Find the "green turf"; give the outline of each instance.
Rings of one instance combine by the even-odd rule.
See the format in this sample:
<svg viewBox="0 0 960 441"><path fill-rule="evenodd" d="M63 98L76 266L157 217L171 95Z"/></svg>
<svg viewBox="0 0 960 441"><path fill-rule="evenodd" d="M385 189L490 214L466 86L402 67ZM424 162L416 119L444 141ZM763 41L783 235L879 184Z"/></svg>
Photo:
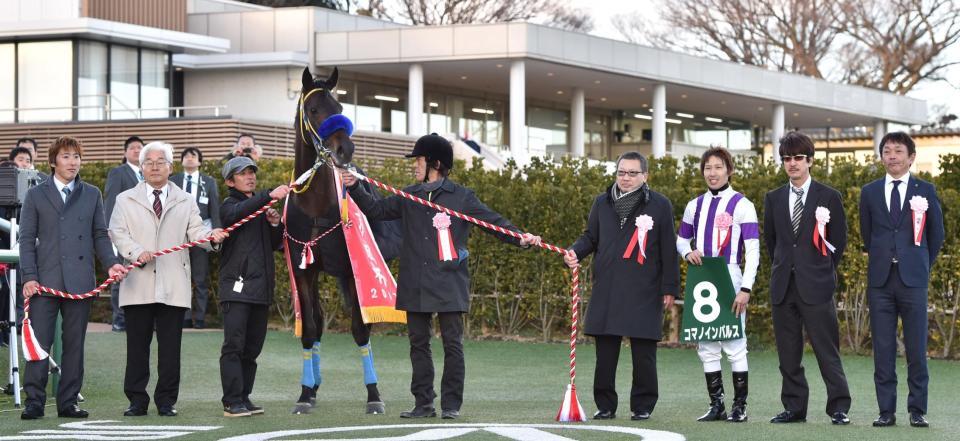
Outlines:
<svg viewBox="0 0 960 441"><path fill-rule="evenodd" d="M290 415L292 404L299 394L299 342L286 332L270 332L261 359L253 400L268 411L265 416L227 420L221 416L218 358L222 334L213 331L184 334L179 417L171 419L157 417L152 406L150 417L125 418L121 414L127 403L122 391L125 345L123 334L92 334L88 335L83 408L90 411L92 420L118 420L125 424L178 425L215 425L223 428L176 439L219 439L246 433L345 426L408 423L397 416L413 404L408 389L410 371L405 337L375 336L373 340L381 390L387 405L387 415L373 416L363 415L365 395L358 353L350 335L328 334L323 342L323 380L316 409L310 415ZM624 347L618 381L621 398L618 419L600 424L679 432L691 440L734 439L817 440L960 439L960 370L957 362L930 360L930 430L909 428L905 411L906 381L901 381L899 426L887 429L870 428L876 407L872 378L872 358L848 355L843 361L853 395L852 426L834 427L823 412L825 393L812 353L805 355L811 398L807 424L773 425L766 421L781 409L776 354L770 351L750 353L750 422L743 424L699 423L694 420L707 408L701 368L694 349L659 349L660 401L650 421L629 422L629 350ZM566 345L469 340L466 345L467 378L462 417L453 424L498 423L552 424L567 378L567 349ZM40 421L22 422L9 397L0 395L0 435L11 436L25 430L51 429L70 421L56 418L55 407L47 407L47 417ZM580 345L579 374L581 402L591 415L594 410L591 389L594 361L594 346ZM574 439L630 439L618 434L552 431ZM503 439L489 432L473 432L456 440ZM298 439L357 437L362 434L301 435ZM413 429L379 431L375 436L395 436L413 433ZM434 339L435 359L441 367L442 350ZM415 422L437 424L447 422L432 418ZM900 377L905 379L904 360L899 359ZM6 373L6 350L0 365ZM729 371L724 376L729 389Z"/></svg>

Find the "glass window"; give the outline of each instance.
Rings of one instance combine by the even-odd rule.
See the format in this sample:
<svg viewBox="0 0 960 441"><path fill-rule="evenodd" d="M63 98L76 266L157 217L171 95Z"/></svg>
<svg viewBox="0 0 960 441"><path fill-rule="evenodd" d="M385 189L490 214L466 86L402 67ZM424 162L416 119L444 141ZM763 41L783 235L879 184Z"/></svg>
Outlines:
<svg viewBox="0 0 960 441"><path fill-rule="evenodd" d="M334 96L343 107L342 114L346 116L355 122L357 121L355 99L356 95L355 90L355 83L351 81L344 81L339 81L335 90L334 91Z"/></svg>
<svg viewBox="0 0 960 441"><path fill-rule="evenodd" d="M160 51L141 49L141 98L142 118L164 118L169 116L170 98L168 53Z"/></svg>
<svg viewBox="0 0 960 441"><path fill-rule="evenodd" d="M358 130L379 131L400 134L406 134L406 90L398 87L360 82L357 87L357 98L355 126Z"/></svg>
<svg viewBox="0 0 960 441"><path fill-rule="evenodd" d="M427 133L437 133L443 135L450 133L450 122L451 118L447 115L447 106L443 95L430 94L426 96L425 109L426 116L424 127Z"/></svg>
<svg viewBox="0 0 960 441"><path fill-rule="evenodd" d="M10 123L14 122L14 112L12 109L16 107L15 99L15 84L14 80L15 76L15 52L13 44L0 44L0 123Z"/></svg>
<svg viewBox="0 0 960 441"><path fill-rule="evenodd" d="M139 101L138 78L138 52L136 48L113 45L110 49L111 60L110 65L110 119L132 119L137 117L137 110L140 105Z"/></svg>
<svg viewBox="0 0 960 441"><path fill-rule="evenodd" d="M22 109L19 114L19 122L46 121L67 121L72 119L73 91L73 43L69 41L51 41L45 42L19 43L18 48L18 107Z"/></svg>
<svg viewBox="0 0 960 441"><path fill-rule="evenodd" d="M106 44L92 41L80 41L78 48L78 77L77 86L78 120L101 120L106 118L107 82L107 75L108 53Z"/></svg>
<svg viewBox="0 0 960 441"><path fill-rule="evenodd" d="M569 124L568 112L559 110L534 107L529 107L527 114L528 136L528 147L531 153L538 154L552 153L561 154L568 152L567 136Z"/></svg>

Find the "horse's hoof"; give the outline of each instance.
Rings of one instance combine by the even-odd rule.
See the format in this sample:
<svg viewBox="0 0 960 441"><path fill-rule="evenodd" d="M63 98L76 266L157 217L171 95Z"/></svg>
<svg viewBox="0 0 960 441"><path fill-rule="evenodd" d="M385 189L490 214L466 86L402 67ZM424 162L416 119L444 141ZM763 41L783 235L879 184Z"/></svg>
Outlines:
<svg viewBox="0 0 960 441"><path fill-rule="evenodd" d="M292 411L292 414L299 415L306 414L310 413L313 406L308 403L296 403Z"/></svg>
<svg viewBox="0 0 960 441"><path fill-rule="evenodd" d="M316 399L315 397L311 397L309 400L309 404L307 404L311 407L316 407Z"/></svg>
<svg viewBox="0 0 960 441"><path fill-rule="evenodd" d="M372 414L374 415L385 414L385 403L381 401L374 402L366 402L366 414Z"/></svg>

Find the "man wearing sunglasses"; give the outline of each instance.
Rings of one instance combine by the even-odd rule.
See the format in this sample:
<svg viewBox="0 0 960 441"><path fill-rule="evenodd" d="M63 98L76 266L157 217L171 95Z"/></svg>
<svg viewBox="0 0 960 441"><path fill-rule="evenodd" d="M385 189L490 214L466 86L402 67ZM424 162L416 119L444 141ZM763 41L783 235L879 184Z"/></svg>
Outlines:
<svg viewBox="0 0 960 441"><path fill-rule="evenodd" d="M764 237L772 265L770 288L774 329L782 378L781 401L785 410L772 418L771 423L806 422L809 389L802 364L805 331L811 342L827 392L826 412L834 425L849 425L850 395L839 352L839 332L834 293L837 283L836 271L845 248L847 227L840 192L813 180L810 174L815 146L809 137L794 130L779 140L779 152L784 170L790 179L788 183L766 194L764 204Z"/></svg>

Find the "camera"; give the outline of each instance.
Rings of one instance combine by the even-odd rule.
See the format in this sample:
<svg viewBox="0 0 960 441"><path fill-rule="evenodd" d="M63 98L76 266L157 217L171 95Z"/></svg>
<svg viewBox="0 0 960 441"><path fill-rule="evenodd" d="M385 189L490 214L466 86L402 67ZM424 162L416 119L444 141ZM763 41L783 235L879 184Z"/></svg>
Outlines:
<svg viewBox="0 0 960 441"><path fill-rule="evenodd" d="M242 149L242 153L247 155L252 153L253 152L253 148L249 147L246 147Z"/></svg>
<svg viewBox="0 0 960 441"><path fill-rule="evenodd" d="M0 167L0 207L17 207L21 206L28 190L41 182L39 174L37 170L25 169L20 169L12 167Z"/></svg>

